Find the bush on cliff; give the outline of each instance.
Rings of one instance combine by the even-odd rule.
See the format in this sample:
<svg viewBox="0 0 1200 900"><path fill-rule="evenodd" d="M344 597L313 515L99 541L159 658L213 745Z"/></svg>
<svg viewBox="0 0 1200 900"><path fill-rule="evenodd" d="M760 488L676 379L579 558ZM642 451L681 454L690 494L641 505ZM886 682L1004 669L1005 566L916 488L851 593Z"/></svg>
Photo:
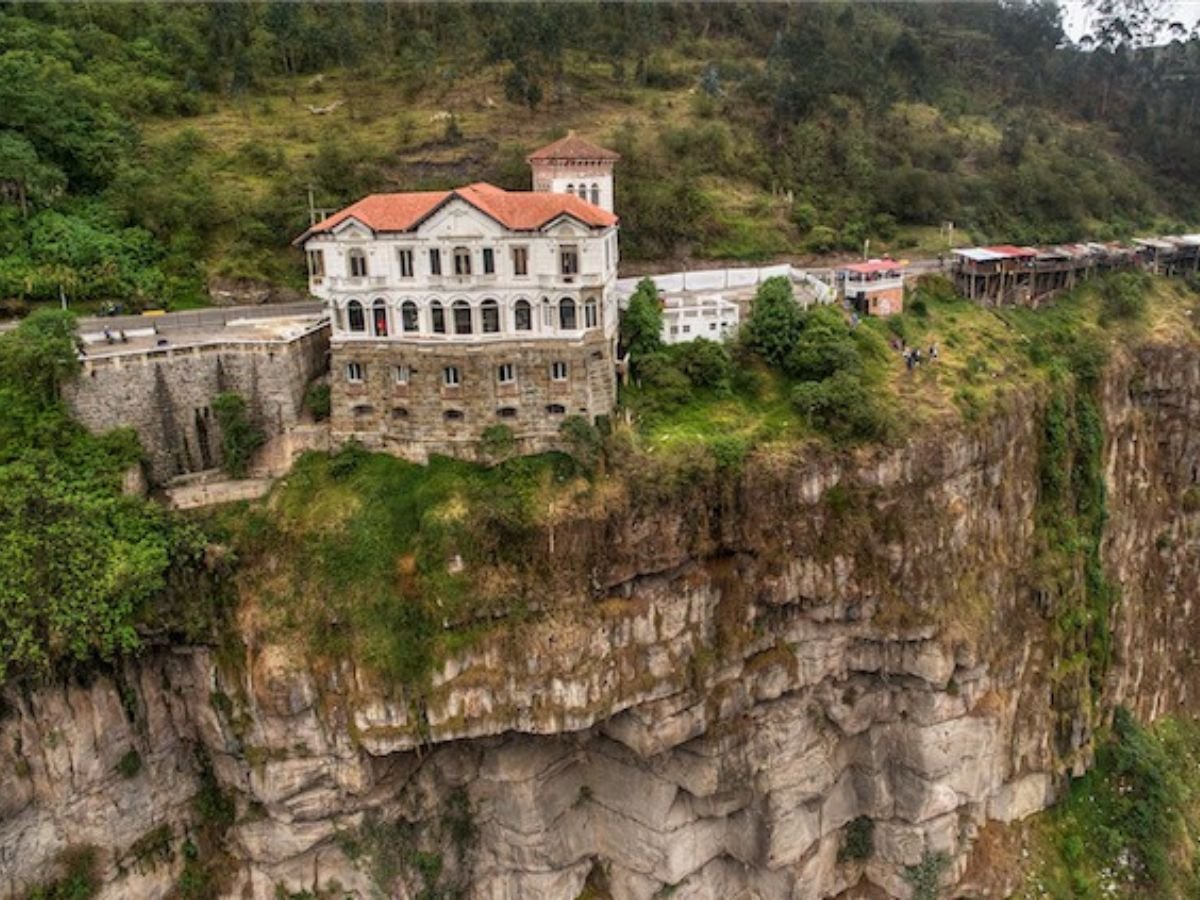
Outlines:
<svg viewBox="0 0 1200 900"><path fill-rule="evenodd" d="M251 459L255 451L261 447L265 440L264 432L251 422L245 399L235 392L223 392L215 398L212 405L222 436L222 466L233 479L245 477Z"/></svg>
<svg viewBox="0 0 1200 900"><path fill-rule="evenodd" d="M45 673L62 663L114 658L139 646L138 624L159 614L153 603L165 590L173 565L190 569L204 551L200 535L148 501L122 493L123 473L139 462L140 450L132 431L93 436L72 419L61 397L62 386L78 369L72 316L59 311L40 311L0 338L0 505L0 661L0 680L26 673Z"/></svg>

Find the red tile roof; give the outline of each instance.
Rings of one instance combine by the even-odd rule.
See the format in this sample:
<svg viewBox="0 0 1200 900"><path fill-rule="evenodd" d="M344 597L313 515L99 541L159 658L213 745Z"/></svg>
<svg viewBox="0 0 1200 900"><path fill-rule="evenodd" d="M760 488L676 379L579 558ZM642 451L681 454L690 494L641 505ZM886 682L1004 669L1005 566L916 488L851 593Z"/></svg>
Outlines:
<svg viewBox="0 0 1200 900"><path fill-rule="evenodd" d="M510 230L523 231L536 230L562 215L568 215L592 227L607 227L619 221L616 216L573 195L539 192L510 192L483 182L449 191L376 194L369 195L312 226L298 238L297 243L311 234L330 231L346 219L353 218L377 232L402 232L412 230L451 198L456 197L480 210Z"/></svg>
<svg viewBox="0 0 1200 900"><path fill-rule="evenodd" d="M1037 251L1032 248L1026 247L1020 247L1012 245L997 245L984 248L990 251L1007 257L1016 258L1022 258L1033 257L1037 255Z"/></svg>
<svg viewBox="0 0 1200 900"><path fill-rule="evenodd" d="M526 159L531 162L536 161L563 160L610 160L615 161L621 158L618 153L596 145L576 136L572 131L568 135L531 153Z"/></svg>
<svg viewBox="0 0 1200 900"><path fill-rule="evenodd" d="M863 274L868 274L881 271L901 270L905 265L890 258L883 259L874 259L860 263L846 265L841 267L844 271L848 271Z"/></svg>

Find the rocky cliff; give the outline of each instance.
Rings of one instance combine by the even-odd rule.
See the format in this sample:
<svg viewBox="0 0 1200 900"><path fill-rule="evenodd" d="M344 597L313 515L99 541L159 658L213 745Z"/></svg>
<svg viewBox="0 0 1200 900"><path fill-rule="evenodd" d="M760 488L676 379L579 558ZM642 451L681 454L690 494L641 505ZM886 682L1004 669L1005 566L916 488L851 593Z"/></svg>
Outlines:
<svg viewBox="0 0 1200 900"><path fill-rule="evenodd" d="M814 449L754 457L740 473L673 488L663 498L637 493L549 527L539 538L563 589L519 624L502 625L442 666L422 696L382 687L353 665L311 666L286 647L259 644L248 626L244 659L229 660L201 647L158 653L94 683L7 693L0 734L0 895L15 896L50 873L67 847L97 846L105 897L165 897L197 856L219 854L209 871L223 896L270 897L305 891L321 896L575 898L583 891L616 898L930 896L933 883L966 894L1003 894L1007 873L970 865L976 836L989 821L1011 822L1050 805L1069 772L1087 766L1093 730L1118 703L1147 718L1197 706L1197 512L1200 508L1200 353L1159 344L1112 362L1098 389L1107 502L1099 556L1116 597L1103 621L1072 632L1068 593L1045 589L1044 393L1015 393L986 421L919 434L902 448L837 454ZM1076 645L1075 632L1108 636L1103 656ZM194 796L232 798L228 816Z"/></svg>

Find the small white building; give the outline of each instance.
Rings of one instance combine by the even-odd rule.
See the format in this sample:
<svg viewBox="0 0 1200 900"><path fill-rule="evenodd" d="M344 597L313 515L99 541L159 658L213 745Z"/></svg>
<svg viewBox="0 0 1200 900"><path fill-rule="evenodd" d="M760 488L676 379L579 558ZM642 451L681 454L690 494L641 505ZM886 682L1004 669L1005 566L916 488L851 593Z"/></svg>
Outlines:
<svg viewBox="0 0 1200 900"><path fill-rule="evenodd" d="M737 332L740 320L738 303L726 300L721 295L668 295L663 297L663 318L662 341L667 344L683 343L700 338L718 341L733 337Z"/></svg>

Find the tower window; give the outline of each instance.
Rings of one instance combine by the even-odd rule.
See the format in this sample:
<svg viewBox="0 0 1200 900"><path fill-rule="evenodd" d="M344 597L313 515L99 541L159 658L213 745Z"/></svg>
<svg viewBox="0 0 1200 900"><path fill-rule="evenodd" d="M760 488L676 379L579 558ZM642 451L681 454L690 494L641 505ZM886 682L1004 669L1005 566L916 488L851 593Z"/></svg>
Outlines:
<svg viewBox="0 0 1200 900"><path fill-rule="evenodd" d="M362 383L364 380L364 366L358 362L348 362L346 366L346 378L349 383Z"/></svg>
<svg viewBox="0 0 1200 900"><path fill-rule="evenodd" d="M503 385L515 383L515 366L511 363L502 363L497 368L497 377L498 383Z"/></svg>
<svg viewBox="0 0 1200 900"><path fill-rule="evenodd" d="M458 367L454 366L446 366L443 371L443 382L446 387L458 387L461 383L461 379Z"/></svg>
<svg viewBox="0 0 1200 900"><path fill-rule="evenodd" d="M592 183L590 190L590 195L591 203L598 206L600 203L600 193L598 184Z"/></svg>
<svg viewBox="0 0 1200 900"><path fill-rule="evenodd" d="M595 297L589 297L585 303L585 328L594 328L598 323L598 305Z"/></svg>
<svg viewBox="0 0 1200 900"><path fill-rule="evenodd" d="M567 380L568 374L567 362L557 361L551 364L551 379L554 381L563 381Z"/></svg>

